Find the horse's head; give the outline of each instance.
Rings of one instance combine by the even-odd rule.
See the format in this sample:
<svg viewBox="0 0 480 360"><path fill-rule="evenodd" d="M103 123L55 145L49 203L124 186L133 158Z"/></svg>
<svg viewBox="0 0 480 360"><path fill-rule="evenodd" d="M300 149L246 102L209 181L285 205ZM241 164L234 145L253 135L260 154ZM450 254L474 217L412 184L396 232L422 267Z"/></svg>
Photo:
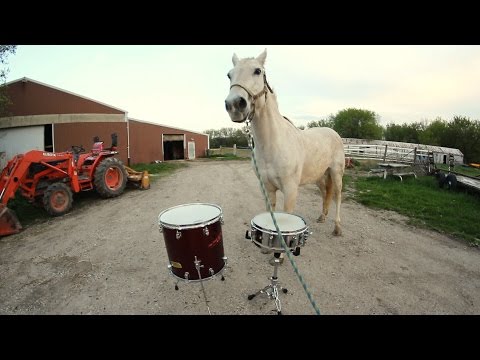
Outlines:
<svg viewBox="0 0 480 360"><path fill-rule="evenodd" d="M232 60L234 68L230 70L227 76L230 80L230 91L225 101L225 106L230 117L233 122L243 122L252 119L255 111L255 102L270 89L266 80L264 66L267 53L266 50L256 58L251 58L239 59L236 54L233 54Z"/></svg>

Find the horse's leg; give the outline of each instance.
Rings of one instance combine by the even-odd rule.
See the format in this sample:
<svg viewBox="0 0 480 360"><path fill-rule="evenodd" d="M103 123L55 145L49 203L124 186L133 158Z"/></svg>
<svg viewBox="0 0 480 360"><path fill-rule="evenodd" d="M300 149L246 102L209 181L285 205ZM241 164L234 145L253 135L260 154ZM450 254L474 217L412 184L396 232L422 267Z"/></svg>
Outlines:
<svg viewBox="0 0 480 360"><path fill-rule="evenodd" d="M323 203L323 207L322 212L320 216L317 221L323 223L328 215L329 209L333 195L333 185L329 170L328 169L324 176L321 177L317 184L322 194Z"/></svg>
<svg viewBox="0 0 480 360"><path fill-rule="evenodd" d="M323 203L323 208L321 213L318 219L317 218L317 222L322 222L322 224L325 220L325 217L324 213L325 205L326 191L325 176L322 176L317 182L316 184L320 190Z"/></svg>
<svg viewBox="0 0 480 360"><path fill-rule="evenodd" d="M269 200L270 200L270 204L272 208L272 211L275 211L276 205L276 193L278 189L274 186L269 183L266 183L265 186ZM266 210L269 211L268 205L266 205Z"/></svg>
<svg viewBox="0 0 480 360"><path fill-rule="evenodd" d="M339 236L342 234L341 228L340 225L340 211L342 196L342 175L341 171L331 171L331 174L333 182L333 187L335 195L336 209L335 224L335 228L333 234Z"/></svg>
<svg viewBox="0 0 480 360"><path fill-rule="evenodd" d="M289 183L283 187L282 192L284 196L284 212L288 213L292 213L295 209L296 201L298 193L298 184L294 183L295 182L291 182ZM280 263L281 264L283 263L284 259L285 253L281 252L279 257ZM274 266L274 263L275 257L274 257L270 259L270 264Z"/></svg>
<svg viewBox="0 0 480 360"><path fill-rule="evenodd" d="M268 199L269 199L272 210L273 211L275 211L276 205L276 200L277 196L276 194L278 189L273 185L268 182L266 183L265 184L265 190L267 191ZM266 254L272 253L272 250L261 248L261 253ZM266 206L266 211L270 211L267 203Z"/></svg>
<svg viewBox="0 0 480 360"><path fill-rule="evenodd" d="M294 210L296 205L296 201L298 193L298 184L294 183L295 182L290 182L290 183L284 186L282 191L284 195L284 211L288 213L292 213Z"/></svg>

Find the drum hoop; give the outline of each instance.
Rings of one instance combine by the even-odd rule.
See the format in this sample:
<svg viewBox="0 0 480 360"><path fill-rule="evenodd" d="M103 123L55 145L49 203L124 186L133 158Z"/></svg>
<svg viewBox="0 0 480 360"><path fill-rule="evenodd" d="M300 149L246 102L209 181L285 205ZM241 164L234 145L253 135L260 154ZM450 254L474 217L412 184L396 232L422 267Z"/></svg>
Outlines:
<svg viewBox="0 0 480 360"><path fill-rule="evenodd" d="M223 213L222 209L218 205L207 203L190 203L188 204L184 204L172 207L164 210L158 216L158 221L160 225L164 228L176 230L186 230L190 229L201 228L213 224L217 222L223 218ZM204 222L185 225L176 225L163 222L160 219L163 214L173 209L181 207L187 206L190 205L206 205L214 207L220 210L220 214L212 219Z"/></svg>
<svg viewBox="0 0 480 360"><path fill-rule="evenodd" d="M285 236L301 234L308 230L308 226L305 226L304 228L294 231L281 231L281 235ZM269 229L262 228L262 227L253 223L252 222L252 227L262 232L262 233L266 233L272 235L278 235L278 233Z"/></svg>
<svg viewBox="0 0 480 360"><path fill-rule="evenodd" d="M215 218L206 222L188 225L174 225L160 222L160 225L164 228L176 230L184 230L200 228L213 224L219 221L222 217L222 215L220 215Z"/></svg>
<svg viewBox="0 0 480 360"><path fill-rule="evenodd" d="M289 215L297 217L301 219L305 224L305 226L298 230L292 231L281 231L282 236L283 235L294 235L302 233L306 231L308 231L308 226L306 223L304 218L298 215L284 212L275 212ZM262 227L254 222L254 218L251 221L251 226L256 229L268 234L273 235L278 235L276 230L267 229Z"/></svg>

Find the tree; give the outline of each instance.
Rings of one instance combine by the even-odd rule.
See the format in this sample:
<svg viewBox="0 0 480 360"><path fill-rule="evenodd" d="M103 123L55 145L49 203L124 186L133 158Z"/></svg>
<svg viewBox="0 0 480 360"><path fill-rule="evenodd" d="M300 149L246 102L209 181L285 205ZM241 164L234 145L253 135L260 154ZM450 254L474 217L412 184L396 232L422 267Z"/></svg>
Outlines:
<svg viewBox="0 0 480 360"><path fill-rule="evenodd" d="M442 139L444 142L441 146L456 148L460 150L464 155L464 161L467 163L480 160L480 123L477 119L476 121L463 116L454 116L453 120L448 123L444 137Z"/></svg>
<svg viewBox="0 0 480 360"><path fill-rule="evenodd" d="M308 128L319 127L328 127L333 128L334 123L333 118L333 116L331 116L327 119L320 119L322 120L308 122L307 125Z"/></svg>
<svg viewBox="0 0 480 360"><path fill-rule="evenodd" d="M231 147L235 144L238 146L248 146L248 138L245 127L241 129L229 128L222 128L218 130L214 129L210 129L203 132L209 135L210 139L210 148L218 148L221 146L227 147Z"/></svg>
<svg viewBox="0 0 480 360"><path fill-rule="evenodd" d="M480 162L480 121L476 120L471 120L463 116L455 116L452 121L448 122L438 117L428 125L428 122L397 125L392 123L387 125L385 132L385 140L426 144L459 149L464 155L464 162Z"/></svg>
<svg viewBox="0 0 480 360"><path fill-rule="evenodd" d="M445 142L446 131L448 124L446 121L440 118L436 118L433 122L425 126L424 130L419 134L419 143L430 145L442 146L440 145Z"/></svg>
<svg viewBox="0 0 480 360"><path fill-rule="evenodd" d="M404 127L403 125L399 125L392 123L391 123L386 126L385 133L385 140L390 141L399 141L399 142L403 141L404 137Z"/></svg>
<svg viewBox="0 0 480 360"><path fill-rule="evenodd" d="M420 139L423 133L426 125L420 122L416 122L409 124L405 123L401 125L392 124L388 124L385 130L385 140L391 141L395 141L413 143L420 143Z"/></svg>
<svg viewBox="0 0 480 360"><path fill-rule="evenodd" d="M349 138L372 139L382 139L383 128L378 124L378 116L374 111L352 108L339 111L331 120L333 121L333 129L337 131L341 137Z"/></svg>
<svg viewBox="0 0 480 360"><path fill-rule="evenodd" d="M0 71L0 117L6 116L7 112L7 108L11 103L8 97L5 84L6 82L6 77L8 73L8 68L3 70L3 67ZM16 50L16 45L0 45L0 62L2 65L2 67L7 64L7 58L10 53L14 54Z"/></svg>

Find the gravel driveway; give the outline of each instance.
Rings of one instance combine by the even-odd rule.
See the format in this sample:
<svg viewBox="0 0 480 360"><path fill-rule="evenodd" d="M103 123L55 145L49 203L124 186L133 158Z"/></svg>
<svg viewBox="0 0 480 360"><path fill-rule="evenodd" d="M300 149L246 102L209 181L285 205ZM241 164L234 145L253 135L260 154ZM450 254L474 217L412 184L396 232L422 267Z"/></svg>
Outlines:
<svg viewBox="0 0 480 360"><path fill-rule="evenodd" d="M196 160L170 175L161 177L146 191L130 189L120 197L106 200L98 199L83 207L74 207L67 215L28 227L22 233L0 238L0 314L208 314L200 284L179 282L179 291L174 290L174 281L167 271L168 258L164 238L159 231L158 216L163 210L176 205L198 202L216 204L222 208L224 220L222 229L224 253L229 258L224 280L217 279L203 282L211 311L215 315L276 315L275 301L262 294L249 301L246 296L268 285L274 268L267 262L271 257L243 238L251 220L265 209L259 184L249 161L214 161ZM343 236L333 237L333 206L325 224L315 223L321 207L318 189L313 185L300 188L296 213L304 218L313 233L295 261L321 314L480 314L480 250L438 233L407 226L404 218L396 213L369 209L350 200L343 201L342 210ZM278 269L279 283L290 291L280 295L283 314L316 314L288 259ZM277 203L281 206L284 198L280 195Z"/></svg>

